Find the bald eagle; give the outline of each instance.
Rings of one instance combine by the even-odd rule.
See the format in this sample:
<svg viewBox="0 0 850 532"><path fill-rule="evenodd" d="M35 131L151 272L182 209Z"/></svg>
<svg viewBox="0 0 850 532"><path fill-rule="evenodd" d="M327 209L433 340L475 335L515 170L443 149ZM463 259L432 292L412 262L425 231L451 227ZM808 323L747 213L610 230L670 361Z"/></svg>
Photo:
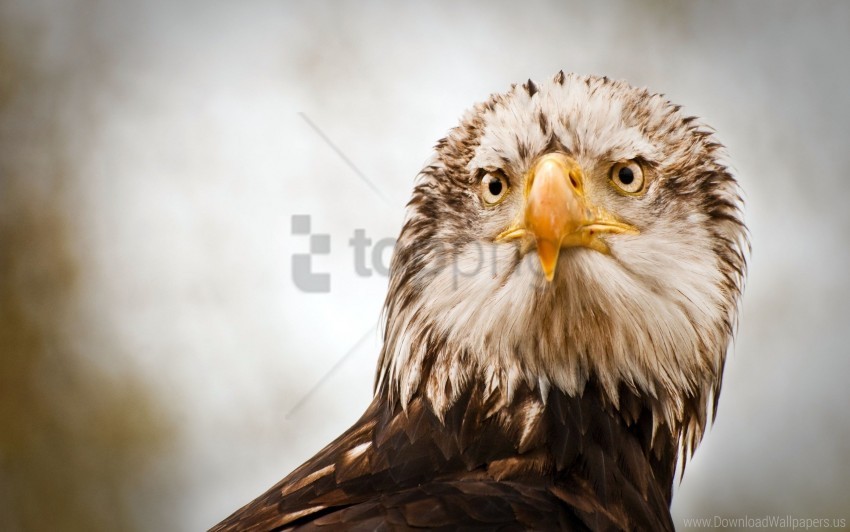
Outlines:
<svg viewBox="0 0 850 532"><path fill-rule="evenodd" d="M722 161L723 150L711 130L660 95L603 77L559 74L543 83L526 82L473 107L435 148L435 152L417 178L391 264L383 343L372 404L350 429L272 488L219 524L213 530L482 528L595 530L673 530L670 507L677 462L686 463L716 412L727 350L734 333L749 247L738 184Z"/></svg>

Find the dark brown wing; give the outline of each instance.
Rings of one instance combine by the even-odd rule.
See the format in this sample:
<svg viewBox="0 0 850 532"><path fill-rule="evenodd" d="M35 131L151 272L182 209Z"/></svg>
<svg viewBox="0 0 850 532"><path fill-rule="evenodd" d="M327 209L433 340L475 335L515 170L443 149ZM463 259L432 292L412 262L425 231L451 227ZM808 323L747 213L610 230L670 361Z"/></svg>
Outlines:
<svg viewBox="0 0 850 532"><path fill-rule="evenodd" d="M375 499L330 512L294 528L297 530L394 530L414 528L436 530L478 529L483 530L551 530L584 531L590 529L574 509L566 505L545 486L532 486L521 483L486 480L462 480L430 483L397 492L380 496ZM598 529L615 528L613 523L600 516Z"/></svg>
<svg viewBox="0 0 850 532"><path fill-rule="evenodd" d="M554 528L570 530L673 530L669 509L675 446L651 441L651 427L637 399L624 394L618 411L603 403L591 385L580 398L552 392L544 403L533 390L519 390L511 403L493 409L492 400L468 389L442 420L437 418L420 398L414 398L404 411L379 395L361 419L353 427L274 487L215 527L214 531L252 530L258 531L327 526L334 529L368 529L418 527Z"/></svg>
<svg viewBox="0 0 850 532"><path fill-rule="evenodd" d="M359 489L359 493L342 491L339 487L340 482L345 481L346 471L351 469L351 462L345 459L351 451L371 442L376 420L376 405L374 402L358 422L333 442L262 495L234 513L213 528L209 532L232 531L259 531L274 530L298 520L329 509L342 508L367 500L374 492Z"/></svg>

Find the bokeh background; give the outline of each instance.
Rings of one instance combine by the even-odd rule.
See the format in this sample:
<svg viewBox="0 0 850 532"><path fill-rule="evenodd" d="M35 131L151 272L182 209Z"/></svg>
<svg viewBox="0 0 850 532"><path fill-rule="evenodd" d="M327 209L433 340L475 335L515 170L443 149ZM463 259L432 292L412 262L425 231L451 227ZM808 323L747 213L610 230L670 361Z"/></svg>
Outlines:
<svg viewBox="0 0 850 532"><path fill-rule="evenodd" d="M729 358L719 416L676 490L674 512L679 528L686 517L783 515L850 518L850 212L846 204L850 157L850 3L835 1L465 3L2 0L0 15L0 530L198 530L207 528L277 481L357 419L369 400L380 338L376 328L387 281L376 269L370 277L356 275L349 240L358 227L374 241L397 235L413 179L433 147L469 105L515 83L564 71L605 74L660 91L716 128L746 193L754 249L738 339ZM331 253L313 257L313 268L332 275L329 294L302 293L292 281L292 255L308 252L309 240L290 231L293 214L310 214L312 232L331 235Z"/></svg>

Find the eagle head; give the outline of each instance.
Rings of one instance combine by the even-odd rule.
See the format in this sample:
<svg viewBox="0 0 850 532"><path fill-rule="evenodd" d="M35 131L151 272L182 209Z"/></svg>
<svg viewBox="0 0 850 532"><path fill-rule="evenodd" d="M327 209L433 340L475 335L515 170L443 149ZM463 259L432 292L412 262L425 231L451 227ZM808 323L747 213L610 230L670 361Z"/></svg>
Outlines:
<svg viewBox="0 0 850 532"><path fill-rule="evenodd" d="M653 431L664 425L690 453L699 442L710 410L715 412L726 353L734 331L749 247L738 184L721 160L724 151L709 129L661 96L608 78L559 74L543 83L526 82L473 107L436 147L434 155L419 174L393 258L385 314L385 337L376 386L403 407L417 394L424 395L436 416L443 415L471 382L483 382L487 393L507 403L520 385L538 390L543 401L552 386L569 395L579 395L592 379L615 409L623 389L642 398L653 413Z"/></svg>

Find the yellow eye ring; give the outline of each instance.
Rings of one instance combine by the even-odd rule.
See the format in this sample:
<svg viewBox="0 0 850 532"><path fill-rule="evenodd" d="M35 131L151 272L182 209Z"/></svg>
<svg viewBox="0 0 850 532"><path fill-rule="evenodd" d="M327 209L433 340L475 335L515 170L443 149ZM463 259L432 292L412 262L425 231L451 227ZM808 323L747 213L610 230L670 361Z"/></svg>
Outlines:
<svg viewBox="0 0 850 532"><path fill-rule="evenodd" d="M506 176L500 171L492 171L485 174L481 181L480 187L482 199L487 206L493 206L499 203L506 197L509 187Z"/></svg>
<svg viewBox="0 0 850 532"><path fill-rule="evenodd" d="M635 161L628 161L614 164L611 169L610 179L614 186L621 192L628 195L637 195L642 194L645 190L645 177L641 165Z"/></svg>

